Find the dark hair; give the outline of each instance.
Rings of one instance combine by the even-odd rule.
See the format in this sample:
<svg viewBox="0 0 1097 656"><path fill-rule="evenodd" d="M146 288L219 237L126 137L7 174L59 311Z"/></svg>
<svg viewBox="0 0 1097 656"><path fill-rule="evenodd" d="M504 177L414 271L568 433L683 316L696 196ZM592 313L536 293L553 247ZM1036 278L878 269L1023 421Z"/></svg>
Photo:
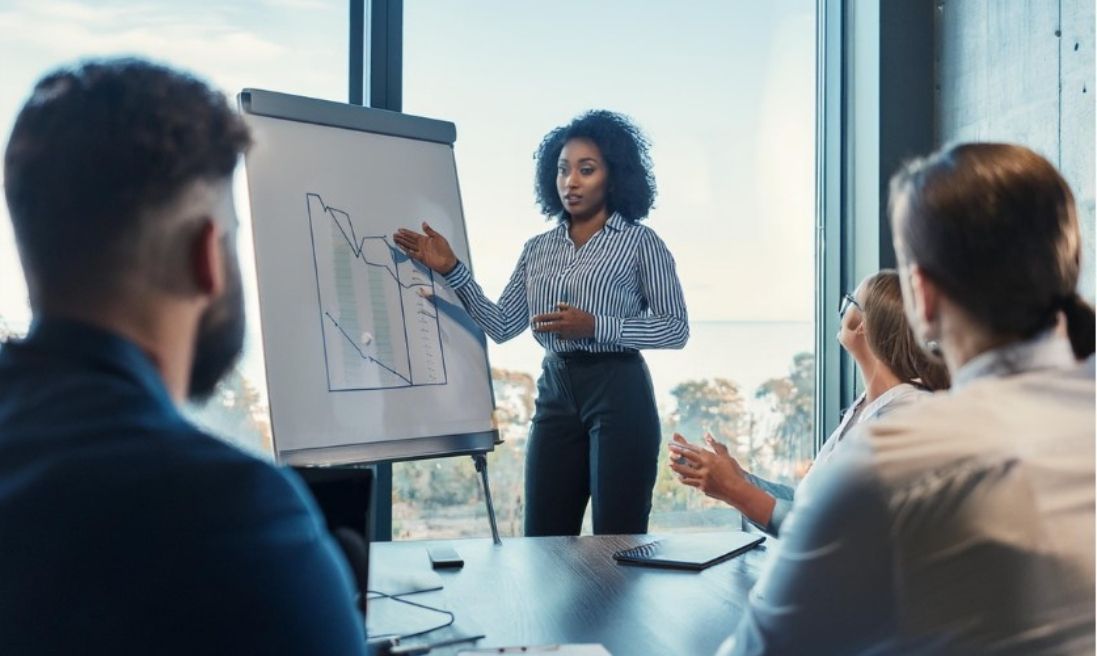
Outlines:
<svg viewBox="0 0 1097 656"><path fill-rule="evenodd" d="M861 305L867 343L875 356L884 362L886 366L904 382L915 384L930 390L948 389L950 382L949 372L942 364L931 360L918 344L905 314L899 277L895 270L885 269L864 280Z"/></svg>
<svg viewBox="0 0 1097 656"><path fill-rule="evenodd" d="M14 230L34 306L42 299L62 299L108 294L124 273L138 269L139 234L158 227L150 224L152 211L175 200L188 185L198 180L219 181L231 176L239 156L250 144L247 128L222 95L194 77L146 61L125 58L91 61L53 71L40 80L18 115L4 156L5 190Z"/></svg>
<svg viewBox="0 0 1097 656"><path fill-rule="evenodd" d="M918 264L930 279L970 314L972 318L998 336L1025 340L1055 325L1060 311L1066 315L1073 351L1079 359L1094 353L1094 311L1076 292L1080 266L1080 234L1073 196L1063 177L1046 159L1026 148L1008 144L974 143L958 145L906 164L891 180L889 205L893 228L906 258Z"/></svg>
<svg viewBox="0 0 1097 656"><path fill-rule="evenodd" d="M566 216L556 185L559 157L564 145L571 139L588 139L598 147L608 168L607 197L607 208L631 222L636 222L646 218L654 203L656 188L649 151L649 143L639 128L624 115L604 110L593 110L576 117L569 124L555 128L544 137L536 152L535 194L538 205L546 216L561 218Z"/></svg>

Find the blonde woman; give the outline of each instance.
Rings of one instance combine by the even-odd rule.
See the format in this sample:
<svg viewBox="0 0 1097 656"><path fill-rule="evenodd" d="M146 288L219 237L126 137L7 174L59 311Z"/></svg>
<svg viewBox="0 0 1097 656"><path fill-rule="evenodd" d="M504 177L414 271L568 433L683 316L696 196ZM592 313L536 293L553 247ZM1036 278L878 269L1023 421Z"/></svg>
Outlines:
<svg viewBox="0 0 1097 656"><path fill-rule="evenodd" d="M839 310L841 325L837 338L842 347L853 357L866 390L850 408L818 453L813 468L822 466L841 445L844 437L853 426L878 418L927 396L933 391L948 387L949 377L944 367L931 361L919 348L904 314L899 275L893 270L884 270L865 279L853 294L844 294ZM769 481L745 471L724 445L709 435L704 436L708 449L689 443L680 435L675 435L670 447L672 469L679 475L680 481L734 507L753 523L776 537L793 501L795 487Z"/></svg>

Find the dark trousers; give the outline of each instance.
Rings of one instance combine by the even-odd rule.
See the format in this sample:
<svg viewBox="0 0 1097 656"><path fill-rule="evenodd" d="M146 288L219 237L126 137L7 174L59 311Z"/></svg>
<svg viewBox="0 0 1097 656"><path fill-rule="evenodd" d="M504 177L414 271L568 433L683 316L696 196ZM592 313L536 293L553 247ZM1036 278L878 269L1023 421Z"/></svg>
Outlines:
<svg viewBox="0 0 1097 656"><path fill-rule="evenodd" d="M544 360L527 449L525 484L525 532L526 536L579 535L588 498L592 503L594 534L635 534L647 531L661 438L660 425L650 375L640 353L621 354L548 354Z"/></svg>

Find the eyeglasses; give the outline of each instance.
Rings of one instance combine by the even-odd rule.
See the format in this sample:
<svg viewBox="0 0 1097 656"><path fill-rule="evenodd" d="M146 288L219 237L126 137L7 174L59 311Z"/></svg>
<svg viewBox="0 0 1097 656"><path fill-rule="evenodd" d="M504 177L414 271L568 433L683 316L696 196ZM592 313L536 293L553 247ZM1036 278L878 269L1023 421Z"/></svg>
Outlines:
<svg viewBox="0 0 1097 656"><path fill-rule="evenodd" d="M840 302L838 313L840 319L844 317L844 314L848 311L849 307L856 307L858 310L863 312L862 308L855 298L851 294L847 293L843 295L843 296Z"/></svg>

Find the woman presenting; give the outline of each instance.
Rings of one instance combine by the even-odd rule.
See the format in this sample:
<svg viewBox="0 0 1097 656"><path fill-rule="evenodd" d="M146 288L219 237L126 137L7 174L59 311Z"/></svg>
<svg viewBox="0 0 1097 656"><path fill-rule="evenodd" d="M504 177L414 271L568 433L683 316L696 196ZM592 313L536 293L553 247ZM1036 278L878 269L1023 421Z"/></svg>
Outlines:
<svg viewBox="0 0 1097 656"><path fill-rule="evenodd" d="M660 426L651 379L639 349L683 347L689 336L687 313L673 258L660 237L639 222L649 214L656 192L646 137L626 117L607 111L591 111L548 133L538 148L535 185L538 203L545 215L558 221L554 228L527 241L498 303L488 300L466 266L457 259L445 238L423 223L423 234L401 229L393 238L410 257L444 276L476 323L498 344L520 334L532 321L534 336L546 352L527 449L525 534L529 536L578 535L588 498L592 504L594 534L646 533L660 445Z"/></svg>

